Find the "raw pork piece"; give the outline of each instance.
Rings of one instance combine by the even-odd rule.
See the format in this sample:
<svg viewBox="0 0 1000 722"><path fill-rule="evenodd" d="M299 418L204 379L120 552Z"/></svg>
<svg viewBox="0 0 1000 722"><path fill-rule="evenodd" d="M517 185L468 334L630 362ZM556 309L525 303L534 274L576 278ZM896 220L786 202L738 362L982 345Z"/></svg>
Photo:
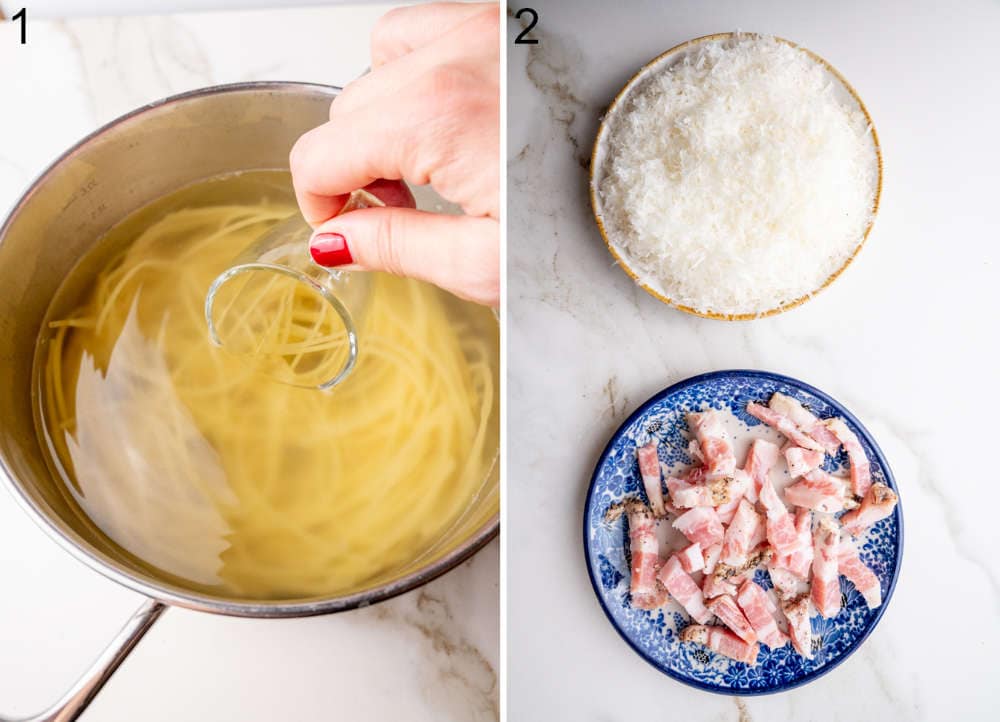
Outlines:
<svg viewBox="0 0 1000 722"><path fill-rule="evenodd" d="M835 513L845 509L850 509L856 506L857 502L848 494L846 480L832 475L820 469L814 469L808 473L795 483L785 488L784 494L786 500L790 504L826 513Z"/></svg>
<svg viewBox="0 0 1000 722"><path fill-rule="evenodd" d="M693 485L700 485L705 483L707 478L707 472L704 466L698 466L690 468L679 477L688 484ZM670 476L669 472L663 464L662 467L666 477Z"/></svg>
<svg viewBox="0 0 1000 722"><path fill-rule="evenodd" d="M803 476L814 469L818 468L822 465L824 458L823 452L801 448L793 445L785 449L784 453L790 476L796 478Z"/></svg>
<svg viewBox="0 0 1000 722"><path fill-rule="evenodd" d="M772 615L776 615L778 610L778 606L771 597L765 592L764 596L768 610ZM754 581L751 578L750 581Z"/></svg>
<svg viewBox="0 0 1000 722"><path fill-rule="evenodd" d="M700 644L726 657L751 665L756 664L759 646L755 643L749 645L724 627L697 625L689 625L683 629L679 635L682 642L692 642Z"/></svg>
<svg viewBox="0 0 1000 722"><path fill-rule="evenodd" d="M701 483L692 483L683 478L669 477L666 482L671 502L678 508L691 508L701 506L714 507L730 502L730 488L733 481L733 477L721 477Z"/></svg>
<svg viewBox="0 0 1000 722"><path fill-rule="evenodd" d="M702 585L703 598L709 600L722 595L736 596L737 591L737 586L731 582L718 579L714 574L705 574Z"/></svg>
<svg viewBox="0 0 1000 722"><path fill-rule="evenodd" d="M737 598L739 606L756 633L759 640L771 648L779 648L788 642L788 638L780 630L773 615L773 606L766 592L752 580L748 579L740 586Z"/></svg>
<svg viewBox="0 0 1000 722"><path fill-rule="evenodd" d="M742 583L748 579L753 579L756 571L756 567L751 567L728 578L728 581L733 584L738 588ZM736 596L735 591L732 596Z"/></svg>
<svg viewBox="0 0 1000 722"><path fill-rule="evenodd" d="M675 554L662 566L657 578L675 600L699 623L706 623L711 617L711 613L705 608L702 592L695 581L684 571L679 558Z"/></svg>
<svg viewBox="0 0 1000 722"><path fill-rule="evenodd" d="M631 556L631 583L630 588L633 606L642 609L653 609L662 605L666 599L666 594L657 584L656 576L661 562L659 555L659 544L655 531L656 522L652 512L644 503L636 499L631 499L624 504L628 519Z"/></svg>
<svg viewBox="0 0 1000 722"><path fill-rule="evenodd" d="M766 518L762 515L758 514L759 522L754 529L754 531L749 540L748 548L753 549L757 548L766 541Z"/></svg>
<svg viewBox="0 0 1000 722"><path fill-rule="evenodd" d="M676 553L686 573L692 573L704 569L704 558L701 546L697 542Z"/></svg>
<svg viewBox="0 0 1000 722"><path fill-rule="evenodd" d="M723 526L714 509L710 507L695 507L681 515L673 522L672 526L686 536L690 541L699 543L706 548L716 543L723 542L724 532Z"/></svg>
<svg viewBox="0 0 1000 722"><path fill-rule="evenodd" d="M688 446L688 453L693 462L704 464L705 459L697 439L690 439Z"/></svg>
<svg viewBox="0 0 1000 722"><path fill-rule="evenodd" d="M859 508L844 515L841 520L845 530L853 536L858 536L862 531L891 514L897 502L896 494L886 485L881 483L875 483L869 489L862 500Z"/></svg>
<svg viewBox="0 0 1000 722"><path fill-rule="evenodd" d="M712 410L701 412L689 413L687 417L688 425L695 435L704 459L707 475L709 479L732 476L735 466L735 458L732 445L722 423L718 413Z"/></svg>
<svg viewBox="0 0 1000 722"><path fill-rule="evenodd" d="M749 476L752 481L750 488L747 493L747 497L753 502L757 502L762 485L767 478L771 470L777 462L780 452L776 445L763 439L754 439L748 451L744 466L744 470Z"/></svg>
<svg viewBox="0 0 1000 722"><path fill-rule="evenodd" d="M716 566L713 573L719 580L731 580L737 577L753 570L759 566L769 564L774 555L773 549L766 545L761 545L748 555L746 560L742 565L736 566L729 565L720 561Z"/></svg>
<svg viewBox="0 0 1000 722"><path fill-rule="evenodd" d="M715 507L716 511L721 523L725 526L727 526L731 523L734 516L739 505L739 500L735 501L732 501L726 504Z"/></svg>
<svg viewBox="0 0 1000 722"><path fill-rule="evenodd" d="M711 599L706 606L714 614L739 637L749 644L757 641L757 635L752 626L743 613L732 596L724 595Z"/></svg>
<svg viewBox="0 0 1000 722"><path fill-rule="evenodd" d="M766 512L766 533L767 539L778 555L788 554L794 551L798 542L798 536L794 524L794 520L779 497L770 479L766 477L760 491L760 501Z"/></svg>
<svg viewBox="0 0 1000 722"><path fill-rule="evenodd" d="M838 567L838 552L840 532L839 526L834 519L825 516L820 518L814 533L814 556L812 568L811 599L816 609L821 616L828 618L836 616L841 609L841 596Z"/></svg>
<svg viewBox="0 0 1000 722"><path fill-rule="evenodd" d="M872 483L869 461L861 444L857 437L841 419L835 418L827 420L826 425L842 444L848 456L850 467L850 476L853 494L861 498L866 494Z"/></svg>
<svg viewBox="0 0 1000 722"><path fill-rule="evenodd" d="M857 590L864 598L869 608L874 609L881 605L882 599L880 584L878 578L863 562L859 557L857 549L848 541L841 540L838 555L838 570L846 579L854 585Z"/></svg>
<svg viewBox="0 0 1000 722"><path fill-rule="evenodd" d="M742 499L731 523L725 531L721 560L726 564L735 567L741 566L745 562L749 551L753 548L750 543L760 525L760 518L752 504L745 499Z"/></svg>
<svg viewBox="0 0 1000 722"><path fill-rule="evenodd" d="M774 429L799 446L805 448L824 452L824 447L819 443L801 431L789 417L779 413L764 405L751 402L747 407L748 413Z"/></svg>
<svg viewBox="0 0 1000 722"><path fill-rule="evenodd" d="M772 410L789 418L801 431L820 444L825 452L831 456L836 454L840 445L838 440L818 417L813 414L795 399L786 395L777 392L772 395L768 405Z"/></svg>
<svg viewBox="0 0 1000 722"><path fill-rule="evenodd" d="M807 509L799 509L796 514L795 523L797 534L797 544L795 550L787 554L778 555L775 560L775 565L791 572L804 581L808 579L813 559L812 512Z"/></svg>
<svg viewBox="0 0 1000 722"><path fill-rule="evenodd" d="M679 516L683 514L686 510L677 507L672 504L668 497L663 500L663 504L666 512L675 516Z"/></svg>
<svg viewBox="0 0 1000 722"><path fill-rule="evenodd" d="M769 575L773 586L780 599L787 601L797 596L798 588L798 579L788 570L778 566L776 562L768 567Z"/></svg>
<svg viewBox="0 0 1000 722"><path fill-rule="evenodd" d="M707 574L712 574L714 571L721 556L722 544L718 543L703 549L704 561L703 571Z"/></svg>
<svg viewBox="0 0 1000 722"><path fill-rule="evenodd" d="M783 602L782 608L789 624L789 632L794 649L802 656L808 659L813 659L812 646L811 625L809 617L809 594L804 594L796 598Z"/></svg>
<svg viewBox="0 0 1000 722"><path fill-rule="evenodd" d="M661 482L660 464L657 453L657 441L654 440L637 448L637 455L639 468L646 494L653 512L658 516L664 516L666 512L664 505Z"/></svg>
<svg viewBox="0 0 1000 722"><path fill-rule="evenodd" d="M736 469L733 476L729 481L729 501L716 507L717 512L723 524L729 525L742 498L746 497L753 503L756 499L756 495L750 496L752 488L752 482L750 477L744 470Z"/></svg>

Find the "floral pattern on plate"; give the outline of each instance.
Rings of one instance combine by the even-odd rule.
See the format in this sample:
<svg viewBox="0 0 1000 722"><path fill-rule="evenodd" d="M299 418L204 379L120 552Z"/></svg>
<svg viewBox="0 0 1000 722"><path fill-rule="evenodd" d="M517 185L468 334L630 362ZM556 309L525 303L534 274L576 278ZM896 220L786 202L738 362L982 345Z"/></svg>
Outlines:
<svg viewBox="0 0 1000 722"><path fill-rule="evenodd" d="M656 437L661 461L669 465L688 462L685 413L708 408L727 410L749 428L761 423L744 411L749 401L766 401L776 391L796 398L821 418L840 416L858 436L870 460L873 481L885 483L899 493L884 455L862 424L840 404L821 391L792 378L761 371L735 370L716 372L690 378L660 392L641 406L613 435L599 461L592 478L584 513L584 544L592 585L607 615L621 636L649 663L674 679L708 691L726 694L765 694L786 690L815 679L836 666L857 649L878 623L892 596L901 562L903 533L901 502L890 516L874 525L858 540L861 557L879 579L883 594L883 605L870 611L859 593L842 576L840 582L845 605L834 619L812 618L814 659L801 658L790 645L774 650L762 645L755 667L723 657L699 645L679 642L678 632L690 622L674 603L652 612L631 607L629 592L630 574L626 523L623 518L608 523L603 516L610 505L630 495L644 496L636 459L635 448ZM836 459L828 459L824 467L833 472L847 464L842 450ZM767 574L759 570L754 579L769 589Z"/></svg>

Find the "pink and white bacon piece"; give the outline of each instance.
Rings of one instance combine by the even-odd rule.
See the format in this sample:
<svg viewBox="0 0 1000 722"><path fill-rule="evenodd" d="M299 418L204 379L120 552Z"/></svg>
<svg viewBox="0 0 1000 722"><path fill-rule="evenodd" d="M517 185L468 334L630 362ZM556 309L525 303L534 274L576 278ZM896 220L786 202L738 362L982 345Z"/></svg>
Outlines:
<svg viewBox="0 0 1000 722"><path fill-rule="evenodd" d="M768 567L769 575L773 586L780 599L785 600L789 600L797 596L799 585L799 580L793 573L788 570L778 566L773 562Z"/></svg>
<svg viewBox="0 0 1000 722"><path fill-rule="evenodd" d="M637 448L638 465L646 494L653 512L658 516L664 516L666 512L664 505L661 483L661 473L657 450L658 442L654 440Z"/></svg>
<svg viewBox="0 0 1000 722"><path fill-rule="evenodd" d="M756 643L748 644L734 634L723 627L693 624L686 627L681 631L679 636L682 642L692 642L700 644L722 655L749 665L756 664L759 648Z"/></svg>
<svg viewBox="0 0 1000 722"><path fill-rule="evenodd" d="M686 478L668 477L666 483L669 493L671 502L678 508L691 508L699 506L706 506L713 507L729 502L733 477L722 477L709 481L702 481L700 474L689 474Z"/></svg>
<svg viewBox="0 0 1000 722"><path fill-rule="evenodd" d="M716 506L716 510L723 524L730 524L741 500L745 497L752 502L756 500L756 494L752 488L753 484L750 477L744 470L735 469L733 477L725 480L728 484L729 501Z"/></svg>
<svg viewBox="0 0 1000 722"><path fill-rule="evenodd" d="M696 542L676 553L684 570L690 574L704 569L704 555L700 544Z"/></svg>
<svg viewBox="0 0 1000 722"><path fill-rule="evenodd" d="M800 430L796 424L788 417L764 405L752 402L747 405L748 413L774 429L799 446L805 448L824 452L824 447L818 442Z"/></svg>
<svg viewBox="0 0 1000 722"><path fill-rule="evenodd" d="M707 573L704 577L702 587L703 597L708 600L724 595L734 596L737 591L737 587L731 582L719 578L713 574Z"/></svg>
<svg viewBox="0 0 1000 722"><path fill-rule="evenodd" d="M704 464L705 459L697 439L691 438L687 448L689 455L694 463Z"/></svg>
<svg viewBox="0 0 1000 722"><path fill-rule="evenodd" d="M722 547L722 543L716 543L706 548L702 545L703 549L704 565L703 570L706 575L712 575L721 556Z"/></svg>
<svg viewBox="0 0 1000 722"><path fill-rule="evenodd" d="M782 608L789 625L789 634L794 648L799 654L808 659L813 659L812 648L811 625L809 615L809 594L804 594L798 597L782 602Z"/></svg>
<svg viewBox="0 0 1000 722"><path fill-rule="evenodd" d="M881 605L882 599L881 588L878 578L863 562L860 558L857 550L850 541L841 539L838 555L838 570L848 581L852 583L865 600L868 607L874 609Z"/></svg>
<svg viewBox="0 0 1000 722"><path fill-rule="evenodd" d="M735 457L733 447L719 415L716 411L710 409L702 412L688 413L687 419L689 427L696 437L703 457L708 479L731 476L735 469Z"/></svg>
<svg viewBox="0 0 1000 722"><path fill-rule="evenodd" d="M824 456L823 452L803 448L792 445L783 450L790 476L793 478L798 478L821 466L824 460Z"/></svg>
<svg viewBox="0 0 1000 722"><path fill-rule="evenodd" d="M776 391L769 401L768 405L772 410L789 418L801 431L819 444L824 452L832 456L836 454L840 445L840 440L826 427L825 423L807 409L798 400Z"/></svg>
<svg viewBox="0 0 1000 722"><path fill-rule="evenodd" d="M746 561L748 553L753 547L751 543L761 523L759 516L751 503L744 498L740 502L732 521L725 531L721 560L726 564L737 567L742 565Z"/></svg>
<svg viewBox="0 0 1000 722"><path fill-rule="evenodd" d="M728 595L722 595L711 599L706 606L714 614L730 629L745 642L752 643L757 642L757 634L751 624L737 604L734 598Z"/></svg>
<svg viewBox="0 0 1000 722"><path fill-rule="evenodd" d="M813 550L812 521L812 512L807 509L800 509L796 512L795 525L798 540L795 550L787 554L779 555L774 560L775 565L791 572L804 581L808 579L814 555Z"/></svg>
<svg viewBox="0 0 1000 722"><path fill-rule="evenodd" d="M857 506L857 502L849 495L847 487L847 480L830 474L821 469L813 469L795 483L785 488L784 495L787 502L793 505L825 513L834 513Z"/></svg>
<svg viewBox="0 0 1000 722"><path fill-rule="evenodd" d="M844 447L849 459L852 490L856 496L863 497L871 486L872 482L870 468L870 463L862 446L856 435L849 429L844 421L838 418L828 419L826 424L829 429L836 437Z"/></svg>
<svg viewBox="0 0 1000 722"><path fill-rule="evenodd" d="M857 536L865 529L890 515L895 507L897 500L895 493L887 486L881 483L875 483L869 489L862 500L859 508L842 516L841 521L846 531L853 536Z"/></svg>
<svg viewBox="0 0 1000 722"><path fill-rule="evenodd" d="M760 502L765 509L767 518L766 523L767 540L779 555L792 553L796 549L798 542L798 536L792 517L778 495L770 479L765 477L760 493Z"/></svg>
<svg viewBox="0 0 1000 722"><path fill-rule="evenodd" d="M689 574L685 572L679 558L675 555L670 557L660 570L657 578L675 600L698 622L705 623L711 618L711 614L705 606L702 591Z"/></svg>
<svg viewBox="0 0 1000 722"><path fill-rule="evenodd" d="M715 510L710 507L696 507L689 510L674 520L672 526L679 531L692 542L700 543L704 549L724 540L724 528Z"/></svg>
<svg viewBox="0 0 1000 722"><path fill-rule="evenodd" d="M631 577L630 588L633 606L642 609L654 609L662 605L666 600L666 594L657 584L656 576L662 560L659 555L659 544L656 534L656 521L649 507L637 499L632 499L626 502L625 509L629 526L629 531L631 558Z"/></svg>
<svg viewBox="0 0 1000 722"><path fill-rule="evenodd" d="M746 579L740 587L737 599L739 606L756 633L759 640L771 648L779 648L788 642L788 637L781 632L773 615L774 607L766 592L750 579Z"/></svg>
<svg viewBox="0 0 1000 722"><path fill-rule="evenodd" d="M839 581L838 560L840 529L836 521L830 517L822 516L814 531L814 554L812 570L811 599L818 613L827 618L835 617L841 609L841 594Z"/></svg>
<svg viewBox="0 0 1000 722"><path fill-rule="evenodd" d="M761 546L766 540L766 518L762 515L758 514L759 523L756 526L753 533L750 538L748 548L752 550Z"/></svg>
<svg viewBox="0 0 1000 722"><path fill-rule="evenodd" d="M757 501L762 486L779 458L780 450L775 444L763 439L755 439L750 445L744 465L744 470L749 476L752 482L746 497L753 502Z"/></svg>

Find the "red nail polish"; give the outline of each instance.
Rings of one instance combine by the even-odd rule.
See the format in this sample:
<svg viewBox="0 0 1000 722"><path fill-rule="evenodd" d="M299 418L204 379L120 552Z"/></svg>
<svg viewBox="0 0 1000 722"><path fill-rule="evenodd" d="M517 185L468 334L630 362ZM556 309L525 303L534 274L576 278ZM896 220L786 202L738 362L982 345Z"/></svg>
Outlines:
<svg viewBox="0 0 1000 722"><path fill-rule="evenodd" d="M344 236L338 233L321 233L313 237L310 244L310 252L314 261L320 266L333 267L351 264L353 259Z"/></svg>

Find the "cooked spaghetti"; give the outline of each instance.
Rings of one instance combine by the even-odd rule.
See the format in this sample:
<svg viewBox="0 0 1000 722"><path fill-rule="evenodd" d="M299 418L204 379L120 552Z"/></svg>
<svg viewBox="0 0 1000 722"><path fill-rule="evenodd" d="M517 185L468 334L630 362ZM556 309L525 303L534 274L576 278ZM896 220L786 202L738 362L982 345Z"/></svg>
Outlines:
<svg viewBox="0 0 1000 722"><path fill-rule="evenodd" d="M207 206L185 202L198 197L198 187L156 204L110 233L113 259L82 263L55 300L36 365L41 400L40 420L53 467L83 527L114 542L108 546L149 573L199 591L247 599L289 599L351 592L398 576L457 544L497 510L495 463L498 445L497 324L491 311L463 302L427 284L381 275L374 277L370 303L361 328L359 366L331 393L294 387L276 381L209 342L202 307L209 283L243 247L294 210L287 196L246 202L247 178L212 181ZM277 282L259 290L274 322L263 342L295 371L308 353L338 348L325 311L292 283ZM241 184L240 203L213 202Z"/></svg>

